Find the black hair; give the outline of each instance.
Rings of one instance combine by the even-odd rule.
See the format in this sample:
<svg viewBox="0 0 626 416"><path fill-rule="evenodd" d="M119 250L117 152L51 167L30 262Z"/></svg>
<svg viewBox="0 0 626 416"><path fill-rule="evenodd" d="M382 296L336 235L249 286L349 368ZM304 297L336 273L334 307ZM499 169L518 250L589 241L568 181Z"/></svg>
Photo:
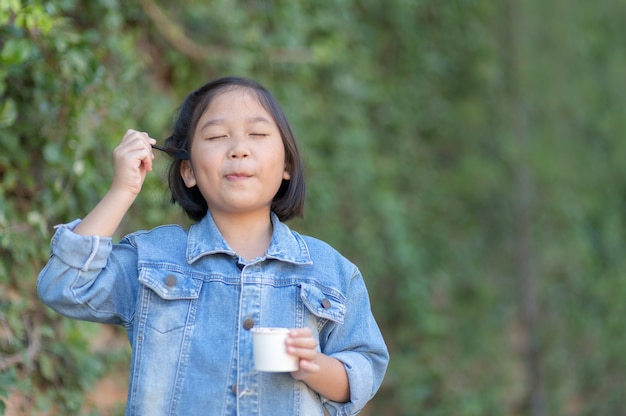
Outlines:
<svg viewBox="0 0 626 416"><path fill-rule="evenodd" d="M281 185L271 204L271 209L282 222L295 217L302 217L305 198L305 187L303 166L293 132L281 107L278 102L268 90L257 82L242 77L224 77L209 82L188 95L179 109L172 134L165 142L166 146L185 150L190 153L191 143L197 124L213 99L221 92L232 89L245 89L253 92L263 107L273 118L279 130L285 150L285 163L290 176L290 180L283 180ZM206 201L196 185L188 189L181 176L181 159L173 158L168 170L168 180L173 203L178 203L190 218L196 221L200 220L207 214L208 208Z"/></svg>

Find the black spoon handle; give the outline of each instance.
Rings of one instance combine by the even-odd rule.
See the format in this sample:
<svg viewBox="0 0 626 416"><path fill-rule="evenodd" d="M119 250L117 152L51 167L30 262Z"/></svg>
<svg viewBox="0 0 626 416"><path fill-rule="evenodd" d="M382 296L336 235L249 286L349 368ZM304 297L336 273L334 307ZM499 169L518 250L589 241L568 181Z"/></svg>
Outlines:
<svg viewBox="0 0 626 416"><path fill-rule="evenodd" d="M152 148L162 151L179 159L184 160L188 160L189 156L186 150L175 148L168 147L170 148L168 148L156 145L152 145L151 144Z"/></svg>

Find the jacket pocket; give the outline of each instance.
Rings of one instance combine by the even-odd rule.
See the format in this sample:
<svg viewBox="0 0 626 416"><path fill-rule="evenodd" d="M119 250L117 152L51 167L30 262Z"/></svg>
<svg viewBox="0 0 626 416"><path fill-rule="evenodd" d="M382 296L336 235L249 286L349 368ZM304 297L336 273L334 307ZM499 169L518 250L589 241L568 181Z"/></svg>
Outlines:
<svg viewBox="0 0 626 416"><path fill-rule="evenodd" d="M301 283L300 286L301 287L300 296L304 304L309 311L317 317L333 321L342 324L346 313L346 306L345 297L338 291L324 287L308 283Z"/></svg>
<svg viewBox="0 0 626 416"><path fill-rule="evenodd" d="M197 302L202 284L201 280L190 277L181 272L164 269L142 268L139 275L139 281L144 288L141 298L141 315L147 326L161 333L170 332L192 324L195 320Z"/></svg>

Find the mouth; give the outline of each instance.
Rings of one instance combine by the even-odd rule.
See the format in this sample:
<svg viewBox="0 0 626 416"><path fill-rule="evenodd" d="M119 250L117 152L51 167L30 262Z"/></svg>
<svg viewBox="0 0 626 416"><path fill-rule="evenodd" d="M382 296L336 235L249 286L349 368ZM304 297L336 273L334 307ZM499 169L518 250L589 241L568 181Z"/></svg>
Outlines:
<svg viewBox="0 0 626 416"><path fill-rule="evenodd" d="M234 181L239 181L247 179L251 177L253 175L243 172L233 172L225 175L226 179Z"/></svg>

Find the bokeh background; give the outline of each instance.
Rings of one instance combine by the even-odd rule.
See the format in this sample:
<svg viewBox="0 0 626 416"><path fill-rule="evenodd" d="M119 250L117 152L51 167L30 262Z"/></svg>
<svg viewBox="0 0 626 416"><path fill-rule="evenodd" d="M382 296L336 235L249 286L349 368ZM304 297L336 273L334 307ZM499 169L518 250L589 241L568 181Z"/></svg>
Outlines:
<svg viewBox="0 0 626 416"><path fill-rule="evenodd" d="M247 76L263 83L281 102L299 140L306 167L308 194L304 218L289 222L292 228L330 242L360 267L369 287L373 308L391 352L391 364L381 390L363 413L367 415L484 416L623 415L626 383L626 282L625 276L626 166L626 1L514 0L133 0L0 0L0 413L20 415L123 415L129 350L121 329L63 319L43 306L36 296L36 277L47 258L53 226L85 215L108 189L112 172L112 151L128 127L143 130L162 140L169 135L174 112L186 94L209 80L222 75ZM178 208L170 204L164 181L167 158L158 155L156 168L116 236L170 222L189 224Z"/></svg>

